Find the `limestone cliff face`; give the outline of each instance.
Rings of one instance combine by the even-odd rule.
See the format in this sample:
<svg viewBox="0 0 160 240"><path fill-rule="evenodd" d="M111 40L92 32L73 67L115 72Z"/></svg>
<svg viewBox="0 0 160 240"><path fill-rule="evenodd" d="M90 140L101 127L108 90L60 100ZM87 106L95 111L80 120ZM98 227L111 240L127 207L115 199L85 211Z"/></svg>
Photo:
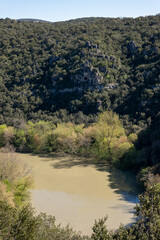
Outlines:
<svg viewBox="0 0 160 240"><path fill-rule="evenodd" d="M53 56L49 58L49 67L55 69L51 79L52 83L51 92L55 94L58 93L63 94L68 93L72 94L74 92L80 93L80 94L89 90L90 91L98 90L100 91L104 89L109 90L116 88L118 84L116 82L113 78L109 79L113 71L116 75L121 67L121 63L120 59L115 57L114 55L110 55L103 50L99 50L99 45L94 43L91 41L87 41L83 47L78 53L76 52L77 57L75 62L70 60L70 58L64 59L62 55L57 56ZM129 48L136 48L133 42ZM77 61L79 55L81 57L81 61ZM57 71L60 67L64 71Z"/></svg>
<svg viewBox="0 0 160 240"><path fill-rule="evenodd" d="M75 89L78 88L82 88L84 90L88 89L91 90L98 89L102 89L103 87L102 83L103 79L103 78L98 69L93 68L92 64L91 63L87 61L87 62L81 65L81 67L75 74L71 75L71 80L73 83Z"/></svg>
<svg viewBox="0 0 160 240"><path fill-rule="evenodd" d="M136 53L138 50L138 48L135 42L136 41L130 41L128 45L128 48L130 52L132 55L136 54Z"/></svg>
<svg viewBox="0 0 160 240"><path fill-rule="evenodd" d="M98 89L98 90L102 90L104 88L103 81L103 77L98 68L94 68L90 62L88 61L84 62L86 63L81 64L80 68L76 71L73 73L68 75L68 78L70 86L67 86L67 84L62 85L66 87L62 88L57 84L59 81L60 76L53 77L52 82L52 87L51 92L55 94L56 92L59 93L71 93L76 91L77 92L82 92L88 90L92 91Z"/></svg>

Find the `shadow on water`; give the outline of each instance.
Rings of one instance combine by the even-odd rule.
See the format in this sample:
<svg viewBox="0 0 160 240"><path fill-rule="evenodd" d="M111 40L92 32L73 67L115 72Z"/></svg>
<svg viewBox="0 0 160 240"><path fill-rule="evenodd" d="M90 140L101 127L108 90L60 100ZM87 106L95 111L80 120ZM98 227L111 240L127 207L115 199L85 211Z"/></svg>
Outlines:
<svg viewBox="0 0 160 240"><path fill-rule="evenodd" d="M112 167L107 167L109 168L105 171L109 172L108 183L109 181L109 186L113 189L115 193L119 194L120 198L119 198L120 200L129 202L133 204L135 204L139 202L138 200L138 196L142 191L136 182L136 176L132 172L126 171L122 171L111 166ZM126 209L127 212L134 213L133 206L129 209Z"/></svg>
<svg viewBox="0 0 160 240"><path fill-rule="evenodd" d="M51 165L56 169L66 169L71 168L77 166L82 166L86 167L94 164L94 163L93 159L80 156L69 155L64 153L52 153L50 154L39 154L38 156L46 159L42 160L45 161L50 161L54 164Z"/></svg>
<svg viewBox="0 0 160 240"><path fill-rule="evenodd" d="M70 155L63 153L54 153L50 154L39 154L38 156L44 159L42 160L45 161L49 161L51 162L51 166L56 169L69 169L73 167L80 166L85 167L90 166L94 166L98 171L102 171L107 173L106 176L106 181L109 182L109 186L118 194L120 195L120 200L124 200L133 203L133 204L138 203L138 196L142 191L136 182L136 177L134 173L127 171L122 171L111 166L103 162L101 163L94 163L94 159L85 157L82 157ZM133 212L133 208L131 211Z"/></svg>

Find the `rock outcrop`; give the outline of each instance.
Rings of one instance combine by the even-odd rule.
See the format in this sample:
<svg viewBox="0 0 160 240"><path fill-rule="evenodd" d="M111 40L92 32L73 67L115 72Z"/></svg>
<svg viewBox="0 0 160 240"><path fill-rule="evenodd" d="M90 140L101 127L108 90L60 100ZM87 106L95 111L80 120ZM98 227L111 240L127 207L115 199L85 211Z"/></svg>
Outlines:
<svg viewBox="0 0 160 240"><path fill-rule="evenodd" d="M130 41L128 45L128 48L131 54L133 54L133 55L137 53L138 49L137 45L136 45L135 41Z"/></svg>
<svg viewBox="0 0 160 240"><path fill-rule="evenodd" d="M98 69L93 68L92 64L90 62L86 61L85 63L81 65L81 67L76 73L71 76L71 81L73 82L74 88L78 88L80 87L84 90L88 89L91 90L98 89L102 89L103 87L102 83L103 79L103 78Z"/></svg>

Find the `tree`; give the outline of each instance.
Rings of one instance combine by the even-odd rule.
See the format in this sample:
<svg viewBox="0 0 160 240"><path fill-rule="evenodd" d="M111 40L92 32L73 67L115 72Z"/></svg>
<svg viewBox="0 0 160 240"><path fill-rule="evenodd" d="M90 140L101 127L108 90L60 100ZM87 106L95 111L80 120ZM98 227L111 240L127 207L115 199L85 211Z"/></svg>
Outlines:
<svg viewBox="0 0 160 240"><path fill-rule="evenodd" d="M5 145L4 134L4 133L7 128L8 127L4 124L5 125L0 125L0 147L4 146Z"/></svg>
<svg viewBox="0 0 160 240"><path fill-rule="evenodd" d="M0 201L0 239L7 240L13 240L11 239L18 240L22 239L25 240L34 240L37 232L38 220L33 214L33 209L28 205L24 206L23 208L19 210L7 204L6 202Z"/></svg>
<svg viewBox="0 0 160 240"><path fill-rule="evenodd" d="M0 182L4 183L6 186L6 191L11 193L12 197L12 201L14 202L14 205L21 207L25 202L28 195L28 189L32 187L33 179L32 180L32 175L30 173L30 168L27 167L23 162L19 160L14 152L6 152L6 148L5 151L1 156L0 161Z"/></svg>
<svg viewBox="0 0 160 240"><path fill-rule="evenodd" d="M136 207L136 215L138 218L135 228L138 239L151 240L155 240L160 239L160 183L158 183L154 185L149 187L148 188L145 193L140 195L139 198L139 203Z"/></svg>
<svg viewBox="0 0 160 240"><path fill-rule="evenodd" d="M111 161L111 162L116 164L116 162L133 146L129 142L125 133L125 129L124 129L120 120L117 114L112 112L113 111L105 111L99 115L99 119L97 123L98 124L95 124L96 129L95 138L95 144L93 145L93 149L97 155L98 157Z"/></svg>
<svg viewBox="0 0 160 240"><path fill-rule="evenodd" d="M108 231L106 226L105 223L108 217L107 216L103 218L98 220L99 221L95 220L95 223L92 229L93 231L92 236L91 234L91 239L96 240L111 240L113 239L111 233Z"/></svg>

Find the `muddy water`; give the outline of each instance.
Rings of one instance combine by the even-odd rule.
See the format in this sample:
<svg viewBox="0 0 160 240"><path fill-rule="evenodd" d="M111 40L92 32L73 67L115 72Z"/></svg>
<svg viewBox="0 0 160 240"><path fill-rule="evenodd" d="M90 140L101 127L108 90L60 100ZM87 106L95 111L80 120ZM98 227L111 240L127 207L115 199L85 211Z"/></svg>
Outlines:
<svg viewBox="0 0 160 240"><path fill-rule="evenodd" d="M129 174L113 169L107 166L103 166L96 167L90 163L90 159L74 157L66 155L65 156L55 155L47 155L37 156L26 154L19 154L19 158L23 159L28 165L32 167L35 183L35 189L32 190L31 195L31 202L38 212L44 212L55 216L57 223L61 223L64 226L69 223L75 230L80 231L84 234L89 235L91 234L91 227L93 226L95 219L103 217L107 214L108 216L107 225L109 229L116 229L120 223L129 224L134 221L134 212L133 208L138 200L137 197L138 191L135 185L135 178Z"/></svg>

